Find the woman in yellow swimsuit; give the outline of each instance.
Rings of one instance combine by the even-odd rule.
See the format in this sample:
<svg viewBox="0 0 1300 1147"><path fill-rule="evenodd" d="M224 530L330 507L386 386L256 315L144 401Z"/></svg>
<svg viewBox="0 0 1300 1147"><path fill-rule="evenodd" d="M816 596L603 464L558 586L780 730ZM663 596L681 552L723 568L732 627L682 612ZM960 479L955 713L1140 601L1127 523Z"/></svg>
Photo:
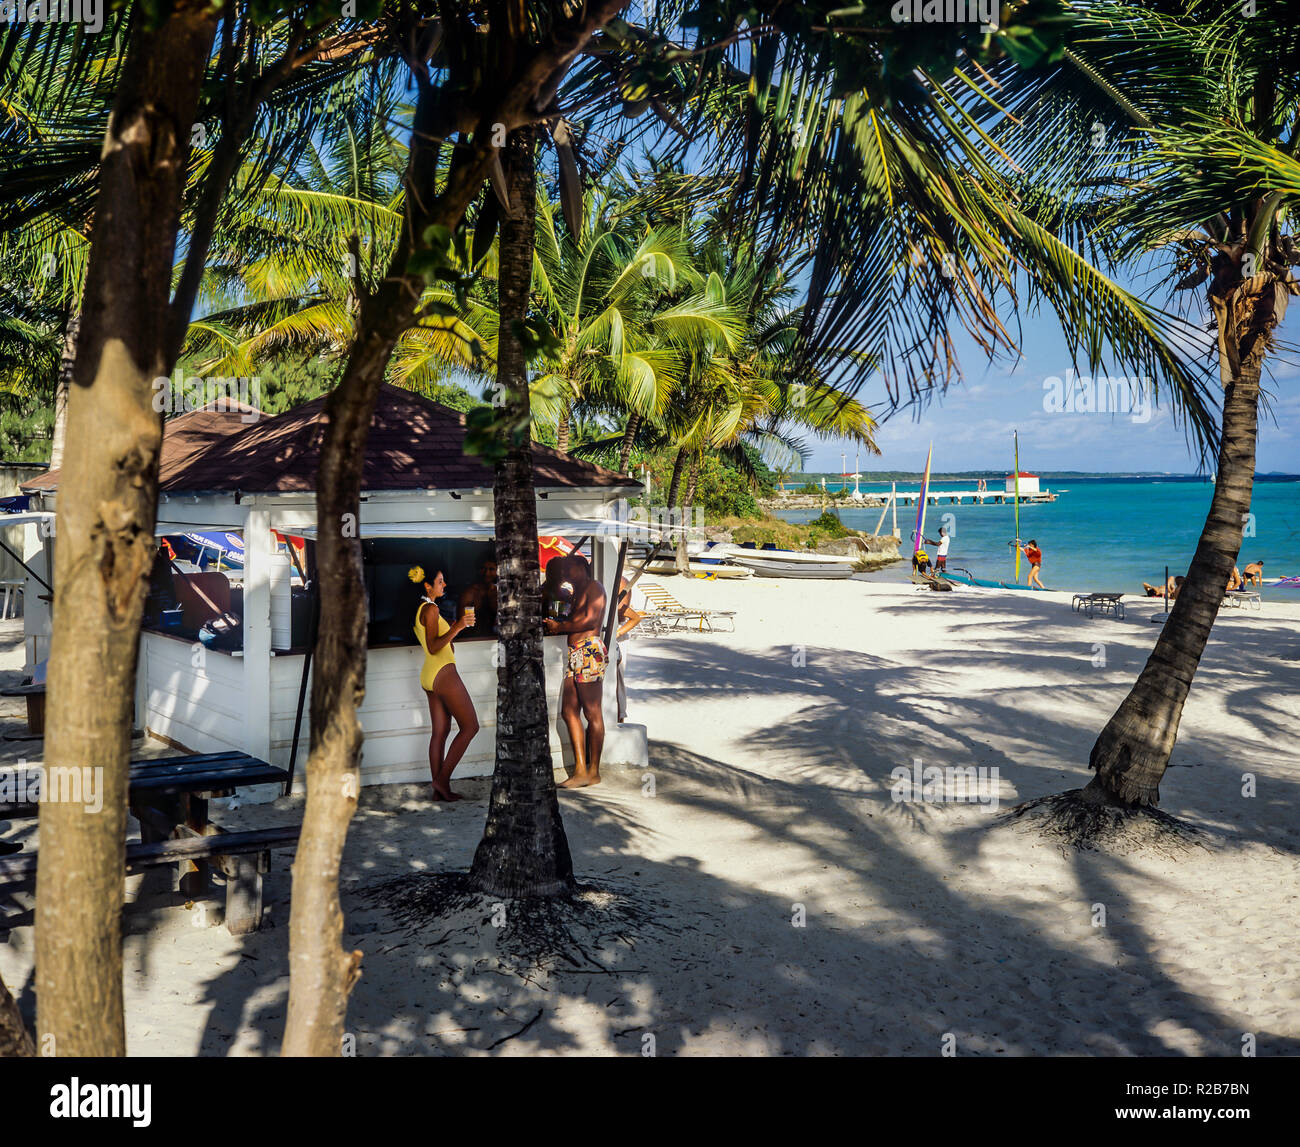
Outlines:
<svg viewBox="0 0 1300 1147"><path fill-rule="evenodd" d="M427 695L432 727L429 756L435 801L453 801L463 799L449 788L451 775L480 727L472 701L456 669L452 643L462 631L474 624L473 613L450 624L442 616L434 603L444 594L446 585L442 571L437 571L432 581L428 581L424 570L417 565L408 572L409 580L423 592L414 616L414 631L425 653L419 682ZM450 745L446 744L453 718L459 730Z"/></svg>

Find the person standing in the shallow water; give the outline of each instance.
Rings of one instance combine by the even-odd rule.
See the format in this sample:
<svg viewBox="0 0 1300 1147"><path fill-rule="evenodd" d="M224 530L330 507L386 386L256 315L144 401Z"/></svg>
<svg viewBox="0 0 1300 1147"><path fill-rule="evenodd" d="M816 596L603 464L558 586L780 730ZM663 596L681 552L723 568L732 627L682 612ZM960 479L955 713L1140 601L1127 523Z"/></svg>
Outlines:
<svg viewBox="0 0 1300 1147"><path fill-rule="evenodd" d="M448 623L441 615L435 603L446 591L445 577L439 570L430 582L421 566L415 566L407 574L413 588L414 631L425 654L419 682L427 697L432 727L429 754L434 800L455 801L463 798L449 788L453 771L480 727L471 698L457 671L452 643L461 633L475 624L475 612L472 606L454 623ZM453 718L458 726L457 734L448 746L447 740Z"/></svg>
<svg viewBox="0 0 1300 1147"><path fill-rule="evenodd" d="M1029 575L1027 585L1032 588L1045 589L1040 576L1041 566L1043 558L1042 552L1035 540L1031 539L1027 544L1021 547L1030 566Z"/></svg>
<svg viewBox="0 0 1300 1147"><path fill-rule="evenodd" d="M572 555L563 561L563 578L573 586L572 608L567 620L544 619L544 630L547 635L568 634L568 660L562 691L561 713L570 735L574 756L574 773L558 787L567 789L585 787L600 783L599 767L605 732L602 709L603 681L608 664L608 653L599 631L605 613L606 595L603 586L591 577L589 563L582 555Z"/></svg>

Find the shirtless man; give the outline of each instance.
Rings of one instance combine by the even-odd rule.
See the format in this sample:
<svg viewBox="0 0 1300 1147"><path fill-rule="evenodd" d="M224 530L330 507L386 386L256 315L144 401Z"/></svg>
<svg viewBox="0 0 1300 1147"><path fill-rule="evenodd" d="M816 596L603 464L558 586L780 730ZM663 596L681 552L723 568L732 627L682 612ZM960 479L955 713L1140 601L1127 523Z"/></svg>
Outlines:
<svg viewBox="0 0 1300 1147"><path fill-rule="evenodd" d="M459 616L464 616L465 608L472 607L476 610L476 623L472 629L473 636L488 636L494 633L497 621L498 609L497 565L495 558L488 558L481 564L479 580L468 587L460 597L459 606Z"/></svg>
<svg viewBox="0 0 1300 1147"><path fill-rule="evenodd" d="M599 631L607 607L604 586L590 577L590 567L585 557L573 555L564 560L563 573L573 588L572 610L567 620L544 619L544 632L549 635L564 634L568 635L569 659L565 672L561 703L561 715L569 732L574 754L574 774L558 786L567 789L586 787L600 783L599 766L605 731L602 712L603 682L608 663L607 650ZM587 721L584 735L583 718Z"/></svg>
<svg viewBox="0 0 1300 1147"><path fill-rule="evenodd" d="M1243 570L1242 583L1243 588L1253 583L1257 587L1262 586L1263 561L1261 560L1247 564Z"/></svg>

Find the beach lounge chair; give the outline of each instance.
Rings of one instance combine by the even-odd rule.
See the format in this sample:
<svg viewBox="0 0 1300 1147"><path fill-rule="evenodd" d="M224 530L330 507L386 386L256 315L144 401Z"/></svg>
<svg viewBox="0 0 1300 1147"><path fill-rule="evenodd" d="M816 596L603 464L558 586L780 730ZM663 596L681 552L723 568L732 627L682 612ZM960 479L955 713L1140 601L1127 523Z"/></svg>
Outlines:
<svg viewBox="0 0 1300 1147"><path fill-rule="evenodd" d="M1253 609L1257 611L1262 609L1262 600L1259 592L1247 590L1226 591L1221 606L1245 609Z"/></svg>
<svg viewBox="0 0 1300 1147"><path fill-rule="evenodd" d="M1074 595L1071 606L1073 610L1085 613L1090 619L1100 613L1112 613L1118 620L1124 620L1125 614L1122 593L1092 593Z"/></svg>
<svg viewBox="0 0 1300 1147"><path fill-rule="evenodd" d="M661 586L643 579L636 586L643 592L651 608L641 624L643 631L652 634L695 628L715 632L715 622L727 622L730 631L734 631L734 621L735 611L688 608L684 606Z"/></svg>

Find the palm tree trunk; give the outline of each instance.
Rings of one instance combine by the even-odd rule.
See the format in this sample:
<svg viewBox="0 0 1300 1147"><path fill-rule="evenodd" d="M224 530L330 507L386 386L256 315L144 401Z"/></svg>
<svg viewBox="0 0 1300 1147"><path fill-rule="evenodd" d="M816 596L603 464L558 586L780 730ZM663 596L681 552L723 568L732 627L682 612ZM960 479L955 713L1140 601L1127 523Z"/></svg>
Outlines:
<svg viewBox="0 0 1300 1147"><path fill-rule="evenodd" d="M557 449L561 452L567 452L569 445L571 429L571 408L566 405L564 411L557 428Z"/></svg>
<svg viewBox="0 0 1300 1147"><path fill-rule="evenodd" d="M687 520L690 506L693 506L698 483L699 472L701 463L701 451L697 450L692 453L690 474L687 486L686 496L683 501L683 522Z"/></svg>
<svg viewBox="0 0 1300 1147"><path fill-rule="evenodd" d="M34 1045L19 1012L17 1004L1 978L0 981L0 1058L34 1057L35 1053Z"/></svg>
<svg viewBox="0 0 1300 1147"><path fill-rule="evenodd" d="M532 480L530 442L511 439L504 461L495 467L494 504L499 600L500 652L498 671L495 764L487 822L468 877L472 887L489 895L508 897L568 895L574 887L572 862L558 806L549 740L549 716L543 659L541 591L538 566L536 503ZM499 255L500 326L497 382L507 401L507 425L529 419L529 395L524 349L513 332L525 317L532 270L535 216L535 129L526 127L511 134L502 160L514 214L501 220Z"/></svg>
<svg viewBox="0 0 1300 1147"><path fill-rule="evenodd" d="M618 470L622 473L626 473L635 438L642 421L642 416L634 412L629 414L628 420L620 450Z"/></svg>
<svg viewBox="0 0 1300 1147"><path fill-rule="evenodd" d="M1285 312L1285 294L1275 300L1272 284L1246 302L1246 330L1224 332L1239 342L1235 357L1240 366L1226 388L1216 482L1211 506L1190 567L1151 656L1133 688L1103 730L1091 752L1090 766L1097 773L1082 794L1089 801L1132 807L1158 804L1159 786L1174 746L1182 710L1241 547L1244 524L1250 507L1254 474L1259 386L1269 330Z"/></svg>
<svg viewBox="0 0 1300 1147"><path fill-rule="evenodd" d="M361 952L342 947L343 918L337 883L343 850L359 791L358 760L364 736L356 713L364 697L367 629L366 600L359 535L360 489L368 437L379 388L396 342L413 319L412 299L418 298L424 280L406 269L427 229L436 223L454 230L486 173L485 159L455 162L442 195L434 196L438 146L431 130L436 95L424 87L417 102L405 183L409 216L403 233L414 238L399 245L376 292L362 297L357 338L341 381L326 401L327 422L317 477L317 559L322 598L332 605L321 614L312 678L311 746L306 768L307 797L293 875L289 944L290 987L283 1056L340 1056L348 995L360 975Z"/></svg>
<svg viewBox="0 0 1300 1147"><path fill-rule="evenodd" d="M364 737L356 713L364 697L366 654L366 605L358 531L360 486L367 439L380 383L402 325L401 274L390 274L378 293L364 300L360 341L349 360L344 382L329 395L326 406L327 424L318 471L316 505L319 528L316 553L322 598L331 604L320 616L312 676L310 751L305 771L307 795L298 850L293 864L289 932L290 994L282 1054L287 1057L341 1055L346 1000L360 973L361 952L342 948L343 919L337 881L347 830L360 792L357 764Z"/></svg>
<svg viewBox="0 0 1300 1147"><path fill-rule="evenodd" d="M400 244L383 283L363 300L356 341L330 407L330 419L322 449L317 495L320 595L332 605L322 616L312 691L312 746L307 765L308 794L294 872L290 928L290 994L283 1055L339 1056L347 998L359 973L359 953L343 951L338 875L346 832L357 798L355 767L363 735L355 714L365 689L365 601L359 540L345 526L359 521L359 479L375 398L397 338L411 323L425 284L422 274L406 272L412 254L430 251L425 237L435 225L455 230L487 177L495 156L487 127L497 122L491 111L466 145L457 149L440 192L435 195L436 141L448 133L438 118L446 90L421 83L412 135L407 194L407 242ZM545 83L559 76L595 31L618 11L624 0L582 6L581 16L555 24L519 67L503 77L493 92L499 114L523 117ZM523 350L510 332L501 342L520 357L514 373L522 377ZM536 548L535 525L529 543Z"/></svg>
<svg viewBox="0 0 1300 1147"><path fill-rule="evenodd" d="M79 304L69 314L57 382L55 400L55 414L50 462L50 470L57 470L62 466L66 431L67 407L72 382L76 351L76 345L81 323L81 312Z"/></svg>
<svg viewBox="0 0 1300 1147"><path fill-rule="evenodd" d="M153 408L153 378L168 375L167 320L181 201L189 159L189 125L193 123L220 11L203 0L178 0L160 24L136 21L103 147L93 233L67 418L65 462L60 476L45 761L47 769L93 770L102 807L92 814L84 803L45 801L41 810L35 957L39 1033L58 1056L121 1056L125 1054L121 922L131 718L140 624L152 564L162 418Z"/></svg>
<svg viewBox="0 0 1300 1147"><path fill-rule="evenodd" d="M676 500L680 485L681 476L685 465L687 450L683 447L678 451L667 497L666 504L670 512L676 504Z"/></svg>

